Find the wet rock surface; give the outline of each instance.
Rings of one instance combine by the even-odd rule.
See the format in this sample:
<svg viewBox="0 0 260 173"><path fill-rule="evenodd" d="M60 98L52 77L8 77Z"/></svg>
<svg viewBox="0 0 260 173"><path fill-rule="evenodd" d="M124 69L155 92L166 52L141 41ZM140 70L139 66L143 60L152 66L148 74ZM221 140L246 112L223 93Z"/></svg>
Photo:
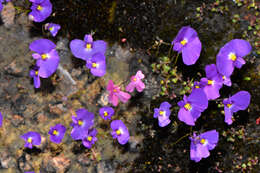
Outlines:
<svg viewBox="0 0 260 173"><path fill-rule="evenodd" d="M184 0L176 1L149 1L137 0L131 1L91 2L86 0L65 2L57 0L53 2L55 15L51 16L47 21L52 21L62 25L61 33L53 40L56 44L60 57L60 64L57 72L48 79L43 79L41 88L35 90L32 80L29 76L29 70L34 65L34 61L29 50L29 45L33 40L48 36L41 29L41 24L31 23L27 20L27 15L23 12L16 15L14 22L7 25L5 19L0 27L0 110L4 117L3 126L0 130L0 172L23 172L27 171L44 172L96 172L100 173L129 172L236 172L248 170L253 173L259 171L259 138L260 127L255 121L259 117L260 107L260 73L259 46L254 46L260 41L256 39L259 30L247 31L248 26L255 22L250 15L256 15L253 7L247 10L252 1L245 1L240 7L234 2L204 2ZM240 70L236 70L232 78L233 84L231 88L225 87L221 90L221 99L242 90L247 90L253 96L248 110L238 112L235 116L235 122L230 126L226 125L218 105L220 101L210 103L210 108L204 112L192 130L201 132L216 128L220 135L219 145L212 152L210 157L198 163L190 161L189 154L190 141L187 137L176 143L178 139L190 132L190 128L178 121L177 116L178 111L177 102L183 98L184 83L193 79L197 80L204 75L205 64L215 63L215 57L219 49L229 40L235 38L244 38L250 40L254 49L246 59L247 63ZM190 25L197 30L204 47L199 61L193 66L184 66L180 57L176 64L170 63L170 67L176 67L177 83L165 83L172 87L168 95L161 95L162 86L164 86L165 76L157 72L152 72L151 64L159 62L162 55L167 55L170 46L163 44L158 47L159 39L169 44L180 28L185 25ZM122 146L110 136L110 124L98 115L99 108L109 104L106 86L111 79L123 89L137 70L142 70L146 77L144 81L146 88L142 93L134 92L130 101L125 104L121 103L115 109L114 119L121 119L127 126L131 135L129 142ZM70 40L76 38L80 39L92 30L96 30L95 39L104 39L110 43L106 54L107 72L105 76L101 78L94 77L85 66L85 62L72 56L68 45ZM95 114L95 127L98 131L98 140L91 150L86 148L79 141L73 141L70 136L71 126L71 114L79 108L85 108ZM158 126L158 120L153 118L153 109L163 101L168 101L172 104L171 124L163 129ZM24 142L19 136L29 131L38 131L42 137L42 144L30 150L23 147ZM48 134L49 128L59 122L68 128L61 144L51 143ZM30 4L13 0L14 5L29 9ZM233 22L234 14L240 14L239 20L235 17L238 22ZM171 61L175 54L171 52ZM99 14L94 19L92 14ZM122 38L126 38L126 42L122 42ZM256 7L260 8L257 2Z"/></svg>

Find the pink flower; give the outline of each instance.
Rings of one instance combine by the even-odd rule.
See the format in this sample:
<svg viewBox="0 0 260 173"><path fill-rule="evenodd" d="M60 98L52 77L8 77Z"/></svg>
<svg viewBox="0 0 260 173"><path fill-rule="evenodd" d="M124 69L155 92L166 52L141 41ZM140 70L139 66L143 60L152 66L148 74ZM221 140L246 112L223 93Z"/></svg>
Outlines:
<svg viewBox="0 0 260 173"><path fill-rule="evenodd" d="M136 74L136 75L131 77L131 81L128 85L127 84L126 91L131 92L133 92L135 87L136 87L136 88L138 92L142 92L145 87L145 85L142 81L141 79L143 79L145 77L141 70L139 70Z"/></svg>
<svg viewBox="0 0 260 173"><path fill-rule="evenodd" d="M109 80L107 87L107 89L109 92L109 102L113 104L115 106L119 105L118 104L118 98L124 103L126 103L131 97L132 96L127 93L120 90L120 87L119 87L115 85L114 84L112 80Z"/></svg>

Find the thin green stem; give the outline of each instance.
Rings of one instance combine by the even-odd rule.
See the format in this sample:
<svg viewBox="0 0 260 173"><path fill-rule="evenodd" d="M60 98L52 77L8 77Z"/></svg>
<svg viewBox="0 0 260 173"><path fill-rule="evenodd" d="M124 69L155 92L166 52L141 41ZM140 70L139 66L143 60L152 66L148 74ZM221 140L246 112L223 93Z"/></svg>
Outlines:
<svg viewBox="0 0 260 173"><path fill-rule="evenodd" d="M176 144L186 137L190 135L190 133L187 133L187 134L178 139L176 142L174 142L172 146L176 145Z"/></svg>
<svg viewBox="0 0 260 173"><path fill-rule="evenodd" d="M179 56L179 52L175 58L175 61L173 65L175 66L177 62Z"/></svg>
<svg viewBox="0 0 260 173"><path fill-rule="evenodd" d="M168 52L168 58L170 58L171 51L173 47L173 46L172 44Z"/></svg>

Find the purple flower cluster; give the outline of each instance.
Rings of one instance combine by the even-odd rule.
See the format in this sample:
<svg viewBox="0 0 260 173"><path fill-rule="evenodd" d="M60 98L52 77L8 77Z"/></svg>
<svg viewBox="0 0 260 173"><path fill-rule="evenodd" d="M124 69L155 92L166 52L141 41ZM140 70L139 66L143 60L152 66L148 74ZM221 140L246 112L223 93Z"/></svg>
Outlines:
<svg viewBox="0 0 260 173"><path fill-rule="evenodd" d="M30 71L30 75L34 80L34 84L35 88L39 88L40 86L40 77L45 78L47 78L51 76L56 70L59 64L59 57L58 53L55 48L56 46L53 42L47 39L39 39L32 42L29 47L31 51L37 52L32 54L33 57L36 61L36 66Z"/></svg>
<svg viewBox="0 0 260 173"><path fill-rule="evenodd" d="M51 0L30 0L30 2L32 2L31 10L32 10L29 14L29 19L35 22L41 22L43 21L51 15L52 11L52 5L50 1Z"/></svg>
<svg viewBox="0 0 260 173"><path fill-rule="evenodd" d="M216 65L214 64L207 65L205 69L206 77L201 78L199 82L195 81L190 95L188 96L184 95L183 100L178 102L178 106L180 107L178 114L178 119L191 126L194 126L196 121L200 116L203 111L207 109L209 100L213 100L220 97L219 91L223 85L230 86L232 85L230 77L235 67L240 68L245 64L243 57L249 54L251 50L250 43L244 40L238 39L234 39L223 46L220 50L217 56L217 61ZM193 65L197 60L201 51L201 44L195 30L188 26L182 27L178 34L172 43L174 50L182 53L183 61L185 65ZM194 134L190 138L191 142L190 151L190 158L196 162L199 162L202 158L206 158L210 155L209 150L214 149L218 141L218 133L215 129L198 135ZM223 100L225 116L225 122L230 125L233 121L233 113L234 113L240 110L244 110L249 106L251 94L246 91L240 91L234 95ZM167 102L162 102L159 108L154 108L154 118L158 118L160 127L167 126L170 122L169 116L171 112L170 109L171 105Z"/></svg>
<svg viewBox="0 0 260 173"><path fill-rule="evenodd" d="M105 75L106 71L106 60L105 56L106 50L107 45L105 41L101 40L99 40L93 41L93 39L92 35L86 34L84 38L84 40L75 39L70 42L70 47L72 54L76 57L86 61L86 66L89 70L90 68L91 73L95 76L101 77Z"/></svg>

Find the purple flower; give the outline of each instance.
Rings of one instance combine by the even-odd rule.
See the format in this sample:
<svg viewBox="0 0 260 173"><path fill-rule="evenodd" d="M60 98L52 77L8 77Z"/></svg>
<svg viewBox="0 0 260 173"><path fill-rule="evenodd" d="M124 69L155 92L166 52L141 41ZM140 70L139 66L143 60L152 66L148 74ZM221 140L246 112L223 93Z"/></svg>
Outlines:
<svg viewBox="0 0 260 173"><path fill-rule="evenodd" d="M112 130L111 134L113 138L117 138L118 142L122 145L126 144L128 141L130 137L129 133L127 128L121 120L113 120L110 125L110 126L113 131Z"/></svg>
<svg viewBox="0 0 260 173"><path fill-rule="evenodd" d="M137 71L136 75L135 75L131 77L131 82L127 85L126 90L126 91L131 92L135 91L134 90L134 88L136 88L138 92L142 92L145 87L145 85L142 81L143 78L145 77L141 70Z"/></svg>
<svg viewBox="0 0 260 173"><path fill-rule="evenodd" d="M115 106L119 105L118 104L118 99L119 99L124 103L126 103L131 97L132 96L127 93L120 90L120 87L119 87L115 85L114 85L112 80L109 80L107 87L107 89L109 92L109 102L113 104Z"/></svg>
<svg viewBox="0 0 260 173"><path fill-rule="evenodd" d="M193 90L205 87L199 82L195 81L193 86L192 89Z"/></svg>
<svg viewBox="0 0 260 173"><path fill-rule="evenodd" d="M102 107L99 111L99 115L105 120L110 119L111 121L111 118L114 114L114 109L111 107L105 106L107 107Z"/></svg>
<svg viewBox="0 0 260 173"><path fill-rule="evenodd" d="M2 127L2 123L3 119L2 113L0 111L0 127Z"/></svg>
<svg viewBox="0 0 260 173"><path fill-rule="evenodd" d="M40 77L47 78L53 74L56 70L58 66L59 62L59 57L58 53L55 49L56 45L51 41L47 39L40 39L32 42L29 47L31 51L38 52L32 54L33 58L37 60L37 63L36 63L39 68L39 69L38 73Z"/></svg>
<svg viewBox="0 0 260 173"><path fill-rule="evenodd" d="M101 77L105 75L106 71L106 66L105 55L101 53L98 52L98 53L93 54L92 58L91 58L86 61L87 63L86 62L86 67L90 69L91 73L95 76Z"/></svg>
<svg viewBox="0 0 260 173"><path fill-rule="evenodd" d="M71 137L75 140L83 139L83 138L89 129L89 128L93 126L94 122L94 114L90 112L89 112L85 109L79 109L76 111L76 115L78 116L72 116L73 123L71 125L73 128L71 132Z"/></svg>
<svg viewBox="0 0 260 173"><path fill-rule="evenodd" d="M97 130L95 129L91 130L88 134L88 131L85 136L82 140L83 145L87 148L90 149L92 146L97 140L96 133L97 135Z"/></svg>
<svg viewBox="0 0 260 173"><path fill-rule="evenodd" d="M35 66L34 69L30 70L30 77L33 78L34 82L34 86L35 88L39 88L41 83L40 83L39 68L40 67Z"/></svg>
<svg viewBox="0 0 260 173"><path fill-rule="evenodd" d="M205 69L206 73L206 78L202 78L201 80L201 84L204 86L203 89L205 93L207 96L208 100L213 100L219 97L220 96L219 91L223 84L223 79L221 75L218 72L215 64L210 64L212 65L207 65Z"/></svg>
<svg viewBox="0 0 260 173"><path fill-rule="evenodd" d="M228 98L223 100L225 116L225 122L229 125L231 125L233 121L232 122L233 115L232 117L233 113L234 113L240 110L245 110L248 106L249 105L251 96L249 92L245 91L241 91Z"/></svg>
<svg viewBox="0 0 260 173"><path fill-rule="evenodd" d="M9 0L0 0L0 13L3 7L2 3L4 3L4 1L7 2L11 1Z"/></svg>
<svg viewBox="0 0 260 173"><path fill-rule="evenodd" d="M40 145L41 143L41 137L39 133L38 132L30 131L24 134L25 135L20 136L25 142L24 148L25 147L32 149L33 147L33 145Z"/></svg>
<svg viewBox="0 0 260 173"><path fill-rule="evenodd" d="M52 23L46 23L45 25L45 29L48 30L49 30L53 37L55 37L60 29L62 27L58 24Z"/></svg>
<svg viewBox="0 0 260 173"><path fill-rule="evenodd" d="M180 109L178 113L178 118L179 120L184 122L188 125L194 126L197 119L200 117L202 111L203 112L208 106L208 100L206 95L203 90L204 89L197 88L199 89L192 90L191 94L190 94L187 98L185 94L183 100L178 102L178 107L179 105Z"/></svg>
<svg viewBox="0 0 260 173"><path fill-rule="evenodd" d="M230 77L222 75L222 80L223 84L227 86L231 86L232 84Z"/></svg>
<svg viewBox="0 0 260 173"><path fill-rule="evenodd" d="M48 133L50 136L50 140L53 142L58 144L61 143L62 140L65 134L66 130L65 126L64 126L61 124L56 124L55 126L51 127Z"/></svg>
<svg viewBox="0 0 260 173"><path fill-rule="evenodd" d="M52 11L52 5L50 1L48 0L30 0L32 3L31 10L32 10L29 14L29 19L34 21L35 22L41 22L43 21L51 15Z"/></svg>
<svg viewBox="0 0 260 173"><path fill-rule="evenodd" d="M105 41L101 40L99 40L93 41L92 35L90 35L86 34L84 38L84 42L83 40L75 39L70 42L70 48L72 52L72 53L75 57L85 60L91 59L94 54L99 52L100 53L104 55L105 55L107 45Z"/></svg>
<svg viewBox="0 0 260 173"><path fill-rule="evenodd" d="M193 137L190 137L191 142L190 149L190 158L196 162L199 162L202 158L206 158L210 155L209 150L211 150L215 148L218 142L219 135L217 131L216 130L213 130L200 134L198 137L194 132Z"/></svg>
<svg viewBox="0 0 260 173"><path fill-rule="evenodd" d="M182 27L175 38L172 42L173 48L174 51L178 51L178 53L182 52L182 55L184 64L189 65L195 64L198 59L200 55L201 49L201 43L198 36L197 37L197 32L192 28L188 26L184 26L186 27Z"/></svg>
<svg viewBox="0 0 260 173"><path fill-rule="evenodd" d="M239 39L234 39L224 45L220 50L217 56L216 61L217 68L220 73L225 76L231 76L232 72L233 74L234 67L239 68L241 68L243 64L245 64L243 57L247 55L251 52L251 46L249 42L245 40Z"/></svg>
<svg viewBox="0 0 260 173"><path fill-rule="evenodd" d="M168 125L171 121L169 118L169 117L171 113L170 109L171 105L167 102L163 102L163 104L162 102L159 108L155 108L154 111L154 118L158 118L158 123L160 127L164 127Z"/></svg>

